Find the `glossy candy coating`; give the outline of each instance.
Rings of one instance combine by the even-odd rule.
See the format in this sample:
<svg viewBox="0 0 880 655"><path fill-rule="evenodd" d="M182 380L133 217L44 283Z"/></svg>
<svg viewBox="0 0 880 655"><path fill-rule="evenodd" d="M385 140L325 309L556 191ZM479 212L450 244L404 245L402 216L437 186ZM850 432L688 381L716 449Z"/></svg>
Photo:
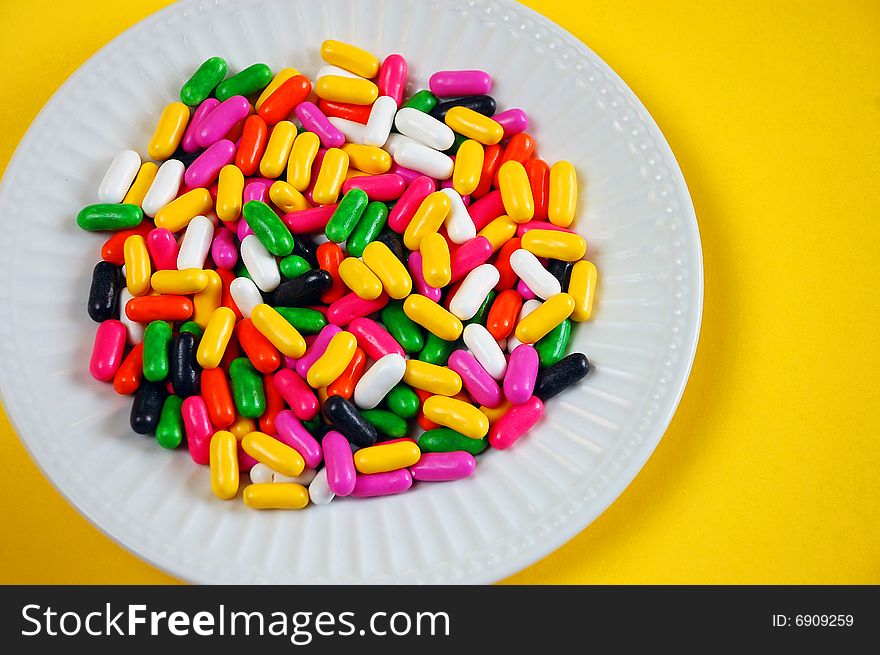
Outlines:
<svg viewBox="0 0 880 655"><path fill-rule="evenodd" d="M584 353L571 353L554 364L541 370L538 375L534 391L534 395L545 402L581 380L589 373L591 366Z"/></svg>
<svg viewBox="0 0 880 655"><path fill-rule="evenodd" d="M324 404L324 413L334 428L353 444L360 447L366 447L374 444L378 437L376 428L364 418L356 407L348 400L339 396L330 396ZM325 458L327 456L325 447Z"/></svg>

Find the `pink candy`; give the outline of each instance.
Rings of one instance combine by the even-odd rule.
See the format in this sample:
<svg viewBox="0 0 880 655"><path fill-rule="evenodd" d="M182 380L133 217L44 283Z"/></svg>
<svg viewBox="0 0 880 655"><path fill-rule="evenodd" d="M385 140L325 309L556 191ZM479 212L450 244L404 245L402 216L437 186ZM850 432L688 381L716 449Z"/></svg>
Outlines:
<svg viewBox="0 0 880 655"><path fill-rule="evenodd" d="M199 105L195 111L185 131L181 144L183 151L187 153L194 153L201 149L196 140L196 136L200 125L203 119L215 109L221 102L215 98L208 98Z"/></svg>
<svg viewBox="0 0 880 655"><path fill-rule="evenodd" d="M341 326L334 324L328 324L318 334L316 339L303 356L298 359L295 369L301 378L306 378L309 369L321 356L324 352L333 336L342 331Z"/></svg>
<svg viewBox="0 0 880 655"><path fill-rule="evenodd" d="M518 279L516 287L516 291L522 296L523 300L529 300L536 299L537 296L528 286L522 279Z"/></svg>
<svg viewBox="0 0 880 655"><path fill-rule="evenodd" d="M528 116L523 109L513 108L495 114L492 118L501 125L504 131L503 138L508 138L512 135L526 131L529 126Z"/></svg>
<svg viewBox="0 0 880 655"><path fill-rule="evenodd" d="M408 65L404 57L398 54L393 54L386 57L382 64L378 76L377 81L379 96L384 95L392 97L399 107L403 101Z"/></svg>
<svg viewBox="0 0 880 655"><path fill-rule="evenodd" d="M539 367L539 357L535 348L528 344L521 344L514 349L510 357L504 379L503 386L505 396L514 406L521 405L529 401L534 390Z"/></svg>
<svg viewBox="0 0 880 655"><path fill-rule="evenodd" d="M221 139L210 146L192 162L186 171L184 179L187 185L192 188L203 187L208 187L217 180L221 169L234 160L236 151L234 143L226 139Z"/></svg>
<svg viewBox="0 0 880 655"><path fill-rule="evenodd" d="M323 438L321 443L327 474L327 480L330 490L338 496L350 496L355 489L357 476L350 444L344 436L336 431L329 431Z"/></svg>
<svg viewBox="0 0 880 655"><path fill-rule="evenodd" d="M452 274L451 281L455 282L461 279L476 267L488 261L493 252L492 244L484 237L479 236L458 247L451 255L451 268Z"/></svg>
<svg viewBox="0 0 880 655"><path fill-rule="evenodd" d="M406 188L406 180L398 174L387 173L385 174L359 176L348 179L344 183L342 189L343 195L353 188L362 189L367 195L370 200L386 202L398 199Z"/></svg>
<svg viewBox="0 0 880 655"><path fill-rule="evenodd" d="M438 189L436 183L432 178L425 176L419 176L411 181L405 191L389 213L388 226L394 231L402 234L412 219L419 206L426 197Z"/></svg>
<svg viewBox="0 0 880 655"><path fill-rule="evenodd" d="M345 137L341 131L332 124L318 107L310 101L306 101L299 104L294 111L296 116L300 121L305 130L313 132L317 134L322 144L325 148L340 147L345 143Z"/></svg>
<svg viewBox="0 0 880 655"><path fill-rule="evenodd" d="M532 396L526 403L512 407L507 413L495 422L490 429L488 439L491 446L497 449L505 449L511 446L532 427L538 422L543 414L544 406L539 398Z"/></svg>
<svg viewBox="0 0 880 655"><path fill-rule="evenodd" d="M296 418L303 421L308 421L315 417L320 409L318 401L313 391L295 371L285 367L274 374L273 381L277 390L291 408Z"/></svg>
<svg viewBox="0 0 880 655"><path fill-rule="evenodd" d="M468 208L468 212L478 232L495 219L506 213L504 207L500 190L493 190L472 204Z"/></svg>
<svg viewBox="0 0 880 655"><path fill-rule="evenodd" d="M456 451L452 452L423 453L417 463L408 468L414 480L430 482L449 481L467 478L475 472L476 461L473 455L464 451Z"/></svg>
<svg viewBox="0 0 880 655"><path fill-rule="evenodd" d="M155 270L177 270L178 245L173 233L169 230L162 228L157 228L150 231L146 237L146 244Z"/></svg>
<svg viewBox="0 0 880 655"><path fill-rule="evenodd" d="M395 353L405 357L404 349L400 345L383 326L369 318L361 317L353 319L346 330L354 335L360 348L364 351L367 356L375 361L388 354Z"/></svg>
<svg viewBox="0 0 880 655"><path fill-rule="evenodd" d="M315 468L321 463L323 456L320 445L302 424L291 410L283 410L276 415L275 424L278 433L276 438L283 443L293 448L303 457L307 468Z"/></svg>
<svg viewBox="0 0 880 655"><path fill-rule="evenodd" d="M501 402L501 390L496 382L469 351L461 350L455 350L448 359L448 367L460 375L464 386L466 390L475 403L492 408L497 407Z"/></svg>
<svg viewBox="0 0 880 655"><path fill-rule="evenodd" d="M384 291L376 300L365 300L359 297L353 291L335 301L329 307L326 314L328 321L337 326L345 327L356 318L367 316L383 308L388 303L389 297Z"/></svg>
<svg viewBox="0 0 880 655"><path fill-rule="evenodd" d="M405 492L412 486L413 478L406 468L388 472L360 475L356 475L356 482L351 493L352 497L371 497L389 495Z"/></svg>
<svg viewBox="0 0 880 655"><path fill-rule="evenodd" d="M395 174L403 178L408 184L424 174L420 172L401 166L395 161L389 170L390 174Z"/></svg>
<svg viewBox="0 0 880 655"><path fill-rule="evenodd" d="M335 204L287 213L281 218L292 234L309 234L317 232L323 232L326 226L338 206Z"/></svg>
<svg viewBox="0 0 880 655"><path fill-rule="evenodd" d="M190 396L183 401L181 411L189 451L192 459L198 464L207 465L210 459L210 444L214 431L207 406L202 396Z"/></svg>
<svg viewBox="0 0 880 655"><path fill-rule="evenodd" d="M224 138L236 124L248 116L251 110L250 102L243 96L232 96L218 105L203 118L198 126L195 138L197 145L201 148L206 148Z"/></svg>
<svg viewBox="0 0 880 655"><path fill-rule="evenodd" d="M487 72L478 70L449 70L435 72L429 79L429 87L432 93L439 97L450 97L488 94L491 90L493 82L492 78Z"/></svg>
<svg viewBox="0 0 880 655"><path fill-rule="evenodd" d="M127 336L126 327L119 320L112 319L101 322L96 332L89 370L94 379L103 382L111 381L122 363Z"/></svg>
<svg viewBox="0 0 880 655"><path fill-rule="evenodd" d="M413 251L409 256L408 261L408 269L413 280L415 292L426 297L435 302L439 302L442 296L442 289L428 285L424 278L421 252L417 251Z"/></svg>
<svg viewBox="0 0 880 655"><path fill-rule="evenodd" d="M229 270L233 269L238 260L238 249L235 243L233 232L229 229L225 227L221 227L216 230L211 249L211 257L217 267Z"/></svg>

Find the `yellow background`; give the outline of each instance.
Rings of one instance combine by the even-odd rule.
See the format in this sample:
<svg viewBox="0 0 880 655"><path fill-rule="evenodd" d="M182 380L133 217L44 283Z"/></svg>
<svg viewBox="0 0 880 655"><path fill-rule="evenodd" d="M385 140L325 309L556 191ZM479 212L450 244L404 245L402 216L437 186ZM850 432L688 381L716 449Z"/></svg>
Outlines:
<svg viewBox="0 0 880 655"><path fill-rule="evenodd" d="M696 207L704 247L706 292L702 333L694 370L679 410L654 456L620 499L589 528L552 555L510 579L519 583L880 583L880 339L880 4L874 0L839 2L695 2L691 0L611 1L529 0L529 4L581 38L622 76L658 121L682 167ZM173 580L122 549L80 517L42 476L21 445L5 417L0 417L0 515L4 520L0 548L0 583L165 583ZM4 167L25 130L49 96L83 61L124 29L168 3L164 0L0 1L2 102L0 106L0 167Z"/></svg>

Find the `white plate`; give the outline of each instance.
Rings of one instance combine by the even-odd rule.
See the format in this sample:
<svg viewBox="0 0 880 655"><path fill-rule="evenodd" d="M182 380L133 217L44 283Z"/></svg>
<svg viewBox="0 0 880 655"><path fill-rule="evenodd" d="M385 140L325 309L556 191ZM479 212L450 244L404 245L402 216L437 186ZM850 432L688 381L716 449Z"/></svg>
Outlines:
<svg viewBox="0 0 880 655"><path fill-rule="evenodd" d="M505 577L552 551L594 520L629 485L660 439L683 391L695 350L702 306L702 262L694 211L681 172L659 129L633 93L601 60L567 32L523 6L507 1L337 0L206 0L175 4L136 25L91 58L55 94L26 134L7 170L0 195L0 352L0 386L8 413L31 454L60 491L99 528L138 555L180 578L204 583L487 582ZM412 78L422 86L433 70L476 67L493 72L500 108L526 108L543 158L573 160L583 181L578 229L589 239L588 257L600 268L600 289L594 321L576 327L574 349L586 353L597 369L575 389L550 402L546 418L515 449L483 455L473 479L445 484L425 484L399 497L341 502L301 512L254 512L237 502L218 502L210 493L207 467L194 466L186 452L169 452L129 430L130 401L88 377L87 364L95 327L84 312L90 277L103 238L78 230L74 218L81 206L92 203L106 165L120 149L134 147L143 154L159 113L198 64L210 55L223 55L236 70L260 60L276 69L290 64L311 75L320 67L319 42L331 37L355 43L381 56L399 51L409 59Z"/></svg>

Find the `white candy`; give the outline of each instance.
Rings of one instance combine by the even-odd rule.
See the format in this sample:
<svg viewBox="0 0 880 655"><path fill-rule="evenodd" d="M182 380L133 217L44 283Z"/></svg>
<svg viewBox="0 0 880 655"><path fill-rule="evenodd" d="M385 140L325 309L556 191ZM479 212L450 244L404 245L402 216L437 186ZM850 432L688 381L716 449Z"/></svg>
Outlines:
<svg viewBox="0 0 880 655"><path fill-rule="evenodd" d="M256 236L252 234L245 237L241 244L240 249L242 260L257 287L262 291L267 292L272 291L279 286L281 278L277 260L263 245Z"/></svg>
<svg viewBox="0 0 880 655"><path fill-rule="evenodd" d="M99 186L97 195L99 203L121 203L131 186L137 174L141 164L141 159L137 152L130 150L124 150L116 155L107 170Z"/></svg>
<svg viewBox="0 0 880 655"><path fill-rule="evenodd" d="M545 268L534 254L524 249L518 249L510 255L510 265L513 270L523 281L535 295L545 300L561 292L560 281Z"/></svg>
<svg viewBox="0 0 880 655"><path fill-rule="evenodd" d="M507 361L501 348L489 331L483 325L476 323L466 325L463 332L464 343L483 368L496 380L501 380L506 373Z"/></svg>
<svg viewBox="0 0 880 655"><path fill-rule="evenodd" d="M451 300L449 306L449 311L460 319L469 320L476 314L490 292L500 279L500 274L495 266L488 264L482 264L469 272L462 282L458 290Z"/></svg>
<svg viewBox="0 0 880 655"><path fill-rule="evenodd" d="M323 77L328 76L339 76L354 79L366 79L358 75L340 67L333 65L326 65L319 69L315 78L316 81Z"/></svg>
<svg viewBox="0 0 880 655"><path fill-rule="evenodd" d="M416 142L403 142L395 148L394 161L400 166L411 169L433 178L445 180L452 176L454 165L453 159L443 153Z"/></svg>
<svg viewBox="0 0 880 655"><path fill-rule="evenodd" d="M390 133L383 147L393 158L398 147L404 143L409 143L418 144L418 142L404 135L397 133Z"/></svg>
<svg viewBox="0 0 880 655"><path fill-rule="evenodd" d="M426 113L410 107L404 107L397 112L394 121L394 125L400 133L410 137L430 148L440 151L449 149L453 146L455 139L454 133L449 126Z"/></svg>
<svg viewBox="0 0 880 655"><path fill-rule="evenodd" d="M329 117L328 119L335 127L341 131L349 143L362 144L364 137L365 126L360 123L346 119L337 117Z"/></svg>
<svg viewBox="0 0 880 655"><path fill-rule="evenodd" d="M469 214L460 194L452 188L445 188L440 191L449 197L451 204L450 212L445 220L445 224L449 238L454 243L461 244L476 237L476 228Z"/></svg>
<svg viewBox="0 0 880 655"><path fill-rule="evenodd" d="M384 146L389 136L397 110L397 104L393 97L387 96L380 96L373 105L363 133L363 144L379 147Z"/></svg>
<svg viewBox="0 0 880 655"><path fill-rule="evenodd" d="M391 353L382 357L367 370L358 382L354 391L354 401L357 406L363 409L371 409L377 406L381 401L403 378L406 368L406 360L399 353Z"/></svg>
<svg viewBox="0 0 880 655"><path fill-rule="evenodd" d="M244 318L250 318L252 311L256 305L263 303L262 295L252 280L245 277L239 277L230 282L230 294L234 303L241 313Z"/></svg>
<svg viewBox="0 0 880 655"><path fill-rule="evenodd" d="M327 479L327 471L326 467L318 471L308 488L310 500L314 504L319 506L328 504L334 499L335 495L330 489Z"/></svg>
<svg viewBox="0 0 880 655"><path fill-rule="evenodd" d="M517 324L520 322L529 314L542 304L540 300L532 299L523 303L518 319ZM513 331L508 338L507 343L507 349L508 353L512 353L514 349L522 343L515 336Z"/></svg>
<svg viewBox="0 0 880 655"><path fill-rule="evenodd" d="M146 194L142 203L142 209L147 216L154 217L165 206L176 198L185 172L184 164L180 161L175 159L169 159L160 166L152 183Z"/></svg>
<svg viewBox="0 0 880 655"><path fill-rule="evenodd" d="M249 473L250 480L254 484L269 483L273 482L273 475L274 471L268 466L262 463L254 464Z"/></svg>
<svg viewBox="0 0 880 655"><path fill-rule="evenodd" d="M204 216L196 216L190 221L180 242L177 263L178 270L193 268L202 269L211 246L214 233L214 224L210 219Z"/></svg>
<svg viewBox="0 0 880 655"><path fill-rule="evenodd" d="M144 327L145 326L141 323L130 320L125 313L125 307L127 303L133 296L128 290L126 286L123 286L120 292L119 299L119 320L126 328L129 343L133 345L143 341Z"/></svg>
<svg viewBox="0 0 880 655"><path fill-rule="evenodd" d="M303 485L309 485L316 476L317 470L315 469L306 468L300 475L291 477L277 472L273 472L272 479L271 481L277 483L295 483Z"/></svg>

